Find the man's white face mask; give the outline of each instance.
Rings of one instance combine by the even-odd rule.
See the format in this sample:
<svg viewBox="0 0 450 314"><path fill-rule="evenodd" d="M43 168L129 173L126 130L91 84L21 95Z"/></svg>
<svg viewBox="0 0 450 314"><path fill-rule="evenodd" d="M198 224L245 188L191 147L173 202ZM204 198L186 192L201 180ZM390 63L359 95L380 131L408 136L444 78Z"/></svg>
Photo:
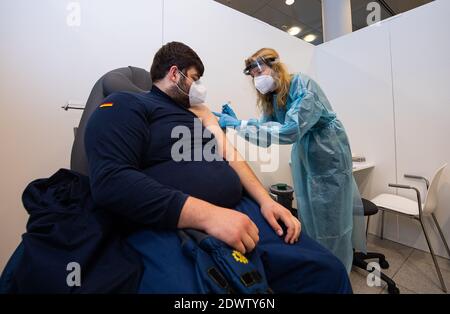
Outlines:
<svg viewBox="0 0 450 314"><path fill-rule="evenodd" d="M177 86L182 93L188 96L189 96L189 102L191 106L200 104L205 102L207 94L207 90L205 86L199 81L201 80L195 81L189 78L180 71L178 72L182 75L187 79L189 79L193 81L188 94L180 88L178 84L177 85Z"/></svg>
<svg viewBox="0 0 450 314"><path fill-rule="evenodd" d="M261 75L254 78L254 83L255 87L260 93L264 95L275 90L275 82L274 78L270 75Z"/></svg>

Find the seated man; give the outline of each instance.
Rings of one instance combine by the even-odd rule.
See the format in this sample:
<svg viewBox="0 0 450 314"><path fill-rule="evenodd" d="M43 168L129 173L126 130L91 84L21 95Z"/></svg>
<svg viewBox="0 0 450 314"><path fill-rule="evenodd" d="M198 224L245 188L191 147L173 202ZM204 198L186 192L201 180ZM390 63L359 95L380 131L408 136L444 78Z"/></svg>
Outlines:
<svg viewBox="0 0 450 314"><path fill-rule="evenodd" d="M302 233L300 222L286 209L273 200L247 164L226 139L225 135L218 126L217 120L205 105L190 106L195 96L190 87L203 75L204 67L198 55L183 43L172 42L165 45L156 53L151 70L153 86L148 94L116 93L108 97L91 116L86 131L85 143L89 166L92 194L96 203L128 221L136 223L155 233L147 233L152 237L142 238L145 232L131 238L131 244L144 255L157 246L161 261L165 259L164 249L168 252L179 251L176 259L170 260L174 268L183 270L182 274L174 270L165 272L161 268L161 280L165 280L163 290L157 282L147 282L144 275L141 292L196 293L200 291L189 281L178 277L189 278L189 263L182 254L175 230L185 228L202 230L244 254L255 249L260 250L269 284L275 293L299 293L303 292L322 293L350 293L351 288L345 268L335 256ZM204 158L191 160L174 161L173 146L180 140L172 135L177 127L183 127L194 134L199 117L202 121L201 133L207 129L214 135L218 154L225 159L208 161ZM204 147L211 138L194 138L188 144L189 151L181 154L193 157L197 146ZM242 187L259 206L247 200L247 206L242 206ZM174 236L157 238L158 233ZM146 263L144 258L145 267L152 267L151 263Z"/></svg>

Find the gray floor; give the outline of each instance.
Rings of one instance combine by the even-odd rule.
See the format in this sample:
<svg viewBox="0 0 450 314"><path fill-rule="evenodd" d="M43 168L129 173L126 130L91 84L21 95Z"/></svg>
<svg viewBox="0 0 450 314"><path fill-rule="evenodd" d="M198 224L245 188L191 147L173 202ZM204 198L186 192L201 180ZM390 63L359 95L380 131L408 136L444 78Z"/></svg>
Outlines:
<svg viewBox="0 0 450 314"><path fill-rule="evenodd" d="M368 251L373 252L381 253L385 255L387 260L390 265L389 269L381 271L395 281L399 289L401 294L443 294L441 287L431 255L428 253L387 240L382 240L374 235L369 235L368 240ZM387 293L386 284L382 281L381 287L369 287L367 284L367 273L360 269L353 267L350 277L355 294L379 294ZM449 291L450 289L450 260L439 257L437 257L444 280Z"/></svg>

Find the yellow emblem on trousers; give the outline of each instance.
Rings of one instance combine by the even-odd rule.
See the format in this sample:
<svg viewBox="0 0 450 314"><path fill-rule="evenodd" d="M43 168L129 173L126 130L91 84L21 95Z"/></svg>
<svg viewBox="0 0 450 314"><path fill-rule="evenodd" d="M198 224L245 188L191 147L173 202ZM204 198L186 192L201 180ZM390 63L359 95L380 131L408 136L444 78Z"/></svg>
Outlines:
<svg viewBox="0 0 450 314"><path fill-rule="evenodd" d="M236 261L244 264L248 264L248 260L243 254L238 251L234 250L232 253L232 255Z"/></svg>

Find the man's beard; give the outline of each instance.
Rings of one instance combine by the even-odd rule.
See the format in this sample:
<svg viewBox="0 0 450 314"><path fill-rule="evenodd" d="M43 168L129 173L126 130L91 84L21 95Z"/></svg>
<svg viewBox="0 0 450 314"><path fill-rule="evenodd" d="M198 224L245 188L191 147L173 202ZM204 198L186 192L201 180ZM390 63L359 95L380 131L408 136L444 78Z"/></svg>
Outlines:
<svg viewBox="0 0 450 314"><path fill-rule="evenodd" d="M178 85L180 86L174 86L169 89L167 93L174 101L182 106L187 109L191 107L190 105L190 101L189 96L184 93L180 90L181 88L184 92L186 89L185 79L181 79Z"/></svg>

